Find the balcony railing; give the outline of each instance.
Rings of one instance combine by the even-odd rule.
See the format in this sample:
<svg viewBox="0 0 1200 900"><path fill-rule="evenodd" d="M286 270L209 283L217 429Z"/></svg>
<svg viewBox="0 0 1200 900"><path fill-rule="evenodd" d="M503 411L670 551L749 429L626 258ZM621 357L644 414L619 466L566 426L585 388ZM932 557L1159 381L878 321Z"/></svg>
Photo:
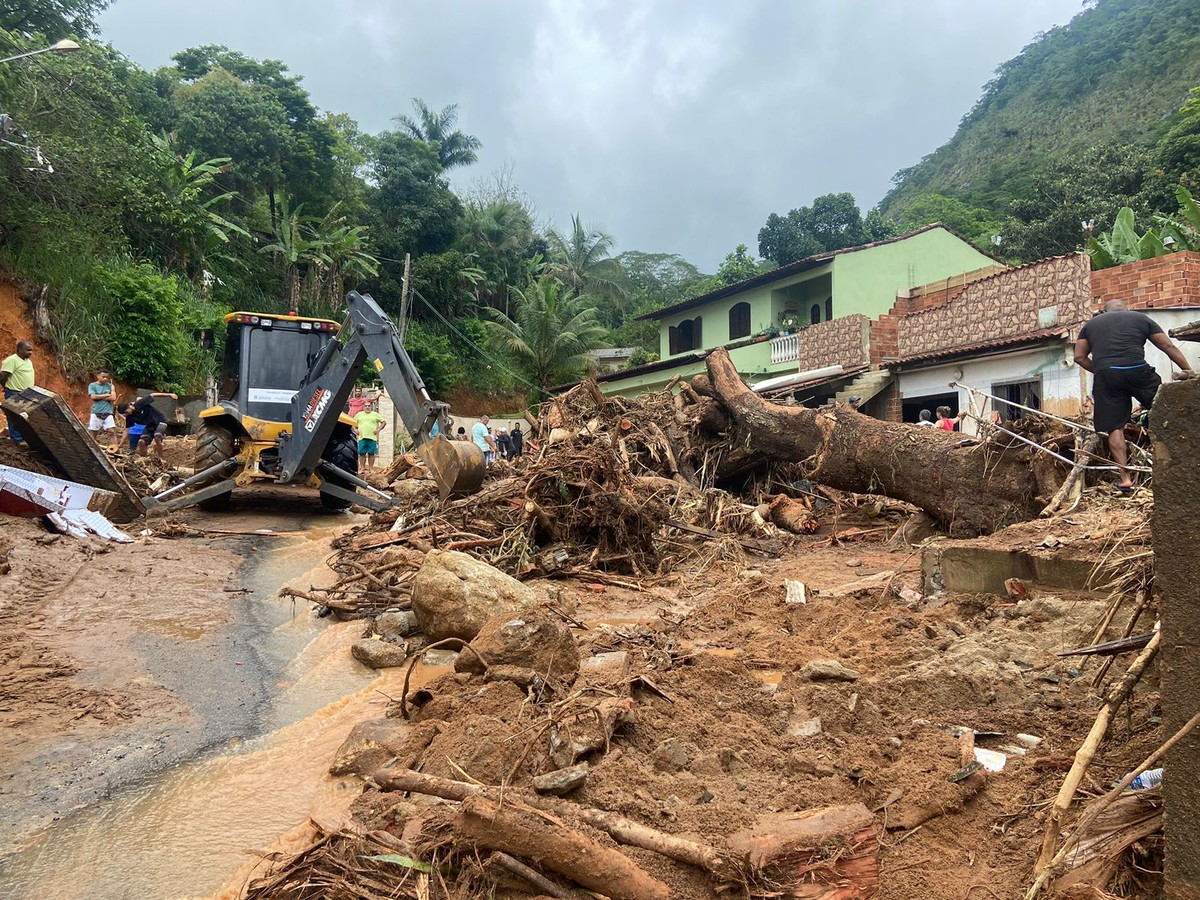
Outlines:
<svg viewBox="0 0 1200 900"><path fill-rule="evenodd" d="M800 334L789 334L773 338L770 342L770 359L772 364L798 361L800 357Z"/></svg>

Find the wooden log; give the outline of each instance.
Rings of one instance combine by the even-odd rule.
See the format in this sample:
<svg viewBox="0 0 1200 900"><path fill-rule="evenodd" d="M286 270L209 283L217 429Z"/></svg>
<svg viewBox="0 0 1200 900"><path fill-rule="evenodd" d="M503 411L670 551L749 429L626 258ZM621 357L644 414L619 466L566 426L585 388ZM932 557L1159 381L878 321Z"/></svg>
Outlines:
<svg viewBox="0 0 1200 900"><path fill-rule="evenodd" d="M1030 465L1029 447L1004 448L987 442L962 446L961 435L879 420L844 409L813 409L772 404L746 387L724 348L709 353L707 366L713 389L753 451L761 458L795 462L807 461L812 480L837 489L882 494L923 508L952 536L971 536L991 532L1008 524L1035 518L1042 507L1037 500L1039 485Z"/></svg>
<svg viewBox="0 0 1200 900"><path fill-rule="evenodd" d="M652 829L620 815L562 800L450 780L399 768L385 768L374 774L371 780L383 790L413 792L460 802L468 797L481 796L500 801L515 799L529 806L566 818L574 817L594 828L605 831L620 843L652 851L723 877L733 871L730 859L712 847Z"/></svg>
<svg viewBox="0 0 1200 900"><path fill-rule="evenodd" d="M622 854L599 843L553 817L507 799L503 805L481 796L465 797L455 824L456 831L478 847L495 850L536 861L539 865L556 872L589 889L600 892L614 900L669 900L669 888Z"/></svg>
<svg viewBox="0 0 1200 900"><path fill-rule="evenodd" d="M754 870L768 879L776 891L772 896L805 900L867 900L876 896L879 889L878 853L879 840L872 814L861 803L808 810L797 813L768 815L760 819L755 827L732 835L729 840L731 851L745 855Z"/></svg>
<svg viewBox="0 0 1200 900"><path fill-rule="evenodd" d="M813 534L820 528L820 523L805 504L784 494L779 494L770 503L768 508L771 521L779 527L794 534Z"/></svg>
<svg viewBox="0 0 1200 900"><path fill-rule="evenodd" d="M1063 819L1086 772L1108 730L1113 715L1132 691L1147 666L1157 653L1161 642L1161 632L1156 632L1148 645L1134 661L1121 679L1110 691L1088 735L1076 754L1074 762L1059 791L1052 806L1035 871L1041 876L1053 861Z"/></svg>

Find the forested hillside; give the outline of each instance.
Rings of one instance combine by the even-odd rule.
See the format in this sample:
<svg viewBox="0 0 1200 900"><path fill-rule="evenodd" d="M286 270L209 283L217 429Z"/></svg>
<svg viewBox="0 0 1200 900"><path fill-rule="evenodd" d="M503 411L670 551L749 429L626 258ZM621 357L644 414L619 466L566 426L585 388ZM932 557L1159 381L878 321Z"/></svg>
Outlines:
<svg viewBox="0 0 1200 900"><path fill-rule="evenodd" d="M933 211L959 220L969 231L1003 233L1002 253L1025 259L1082 245L1081 221L1095 220L1097 230L1108 227L1120 206L1131 205L1142 215L1174 209L1173 186L1185 168L1154 150L1162 137L1177 121L1190 89L1200 84L1200 4L1192 0L1096 0L1067 24L1038 37L1019 56L1001 65L950 141L895 177L895 186L879 205L887 217L908 223Z"/></svg>

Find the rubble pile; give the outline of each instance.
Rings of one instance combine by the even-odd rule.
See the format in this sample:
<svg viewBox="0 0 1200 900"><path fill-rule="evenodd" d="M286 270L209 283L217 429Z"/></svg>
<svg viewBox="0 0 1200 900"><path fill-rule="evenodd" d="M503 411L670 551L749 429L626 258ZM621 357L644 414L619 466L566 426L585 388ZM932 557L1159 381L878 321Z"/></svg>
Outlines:
<svg viewBox="0 0 1200 900"><path fill-rule="evenodd" d="M328 589L298 594L342 615L370 615L408 600L423 555L432 549L466 552L518 578L585 578L602 584L663 578L691 560L777 556L797 534L811 534L820 527L816 511L846 508L851 514L862 503L874 511L901 514L909 506L872 497L859 499L798 480L794 465L768 464L742 482L738 493L713 488L689 461L707 453L701 433L675 427L670 391L636 400L602 396L589 381L547 404L526 457L495 463L480 493L439 505L433 483L414 457L401 457L385 476L399 506L374 516L368 525L339 540L333 567L343 577Z"/></svg>
<svg viewBox="0 0 1200 900"><path fill-rule="evenodd" d="M388 473L404 505L342 539L330 564L341 577L330 588L297 594L340 614L375 617L352 652L366 665L405 673L385 718L357 725L336 756L330 773L360 779L364 789L342 827L327 826L307 849L283 854L250 882L247 897L583 897L588 890L610 897L954 898L978 883L1002 897L1022 897L1047 832L1048 803L1073 773L1072 756L1096 728L1096 707L1124 678L1128 660L1059 654L1147 628L1156 606L1145 502L1085 488L1064 513L963 542L932 537L929 518L898 502L846 494L804 481L792 466L757 467L734 492L711 487L712 465L703 430L668 427L679 410L667 393L638 402L598 397L585 384L543 411L530 458L497 466L480 494L436 508L433 488L408 461ZM1012 555L1095 560L1094 572L1074 589L1052 590L1011 577L1000 593L943 591L921 569L930 541ZM1117 701L1126 716L1087 776L1095 784L1119 778L1161 741L1155 693L1126 691ZM1154 881L1156 839L1122 842L1127 830L1090 861L1088 871L1120 872L1132 895ZM1123 818L1098 817L1109 832L1128 817L1143 833L1155 816L1152 797ZM1042 880L1064 888L1085 877L1060 866Z"/></svg>

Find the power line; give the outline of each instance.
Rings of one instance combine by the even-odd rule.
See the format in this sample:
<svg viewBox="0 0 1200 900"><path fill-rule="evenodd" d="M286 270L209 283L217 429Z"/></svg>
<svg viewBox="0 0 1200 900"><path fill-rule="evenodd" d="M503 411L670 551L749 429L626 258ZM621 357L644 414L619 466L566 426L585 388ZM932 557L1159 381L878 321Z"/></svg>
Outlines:
<svg viewBox="0 0 1200 900"><path fill-rule="evenodd" d="M514 372L481 348L472 341L447 319L415 288L411 288L413 293L433 314L439 320L465 343L483 357L520 383L536 391L538 387L520 375Z"/></svg>

